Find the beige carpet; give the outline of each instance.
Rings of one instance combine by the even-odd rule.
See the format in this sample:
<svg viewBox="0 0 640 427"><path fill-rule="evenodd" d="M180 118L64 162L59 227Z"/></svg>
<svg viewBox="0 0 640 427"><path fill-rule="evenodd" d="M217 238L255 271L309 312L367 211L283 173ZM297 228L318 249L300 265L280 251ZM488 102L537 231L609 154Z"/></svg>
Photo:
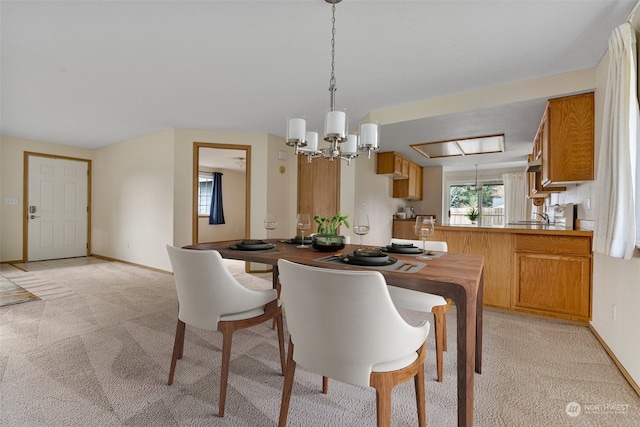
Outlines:
<svg viewBox="0 0 640 427"><path fill-rule="evenodd" d="M178 364L174 386L166 386L176 320L177 302L172 276L115 262L102 262L37 271L23 271L3 264L1 274L43 299L0 308L0 426L269 426L276 425L282 388L275 332L265 325L235 334L225 419L217 418L221 334L187 328L185 356ZM640 426L640 400L587 328L486 310L485 319L483 375L476 375L476 426ZM375 391L332 381L329 395L320 394L320 377L298 369L289 419L289 426L375 426ZM445 383L436 383L433 334L429 338L426 368L427 416L429 426L452 426L456 424L455 338L455 309L448 314L450 352L445 354ZM393 390L393 426L416 426L413 385L410 381ZM270 274L246 275L242 263L230 263L230 267L246 285L256 289L270 287ZM417 322L422 315L404 311L406 318Z"/></svg>

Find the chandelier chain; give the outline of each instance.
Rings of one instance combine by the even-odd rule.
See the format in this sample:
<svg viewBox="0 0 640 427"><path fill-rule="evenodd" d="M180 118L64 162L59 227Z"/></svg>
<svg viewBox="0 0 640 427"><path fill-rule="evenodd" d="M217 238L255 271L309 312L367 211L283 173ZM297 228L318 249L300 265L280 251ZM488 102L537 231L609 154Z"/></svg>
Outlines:
<svg viewBox="0 0 640 427"><path fill-rule="evenodd" d="M335 35L336 31L335 26L335 11L336 9L335 4L335 0L332 4L332 28L331 51L331 69L330 86L329 90L334 91L335 89L335 85L336 81L334 72L335 68Z"/></svg>

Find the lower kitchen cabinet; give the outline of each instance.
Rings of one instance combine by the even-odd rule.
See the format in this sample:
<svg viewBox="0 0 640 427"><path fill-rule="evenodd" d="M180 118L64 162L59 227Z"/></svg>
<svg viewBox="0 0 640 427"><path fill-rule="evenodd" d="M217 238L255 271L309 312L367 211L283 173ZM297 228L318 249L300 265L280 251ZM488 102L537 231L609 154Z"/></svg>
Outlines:
<svg viewBox="0 0 640 427"><path fill-rule="evenodd" d="M588 321L591 316L591 273L592 269L591 238L587 237L516 235L515 239L515 286L512 303L513 307L537 314L546 314L575 320Z"/></svg>
<svg viewBox="0 0 640 427"><path fill-rule="evenodd" d="M481 255L484 257L484 292L483 297L485 306L582 322L588 322L591 316L592 272L592 232L588 231L478 227L436 226L435 235L429 240L447 241L449 251ZM394 236L397 230L394 223Z"/></svg>

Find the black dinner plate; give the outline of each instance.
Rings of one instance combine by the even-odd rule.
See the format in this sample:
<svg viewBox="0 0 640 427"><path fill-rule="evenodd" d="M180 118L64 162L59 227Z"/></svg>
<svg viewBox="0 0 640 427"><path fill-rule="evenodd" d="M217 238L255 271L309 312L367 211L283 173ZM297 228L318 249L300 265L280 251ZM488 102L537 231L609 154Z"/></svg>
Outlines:
<svg viewBox="0 0 640 427"><path fill-rule="evenodd" d="M350 263L360 265L384 265L389 260L389 256L381 252L377 253L370 253L360 254L356 252L353 252L346 254L346 257Z"/></svg>
<svg viewBox="0 0 640 427"><path fill-rule="evenodd" d="M353 265L366 266L384 266L391 265L397 262L397 259L389 256L383 257L356 257L347 253L347 256L340 259L347 264Z"/></svg>
<svg viewBox="0 0 640 427"><path fill-rule="evenodd" d="M384 248L382 248L382 251L391 253L408 254L418 254L422 252L421 248L411 245L388 245Z"/></svg>
<svg viewBox="0 0 640 427"><path fill-rule="evenodd" d="M246 240L237 243L230 246L231 249L244 250L265 250L274 248L276 245L259 240Z"/></svg>

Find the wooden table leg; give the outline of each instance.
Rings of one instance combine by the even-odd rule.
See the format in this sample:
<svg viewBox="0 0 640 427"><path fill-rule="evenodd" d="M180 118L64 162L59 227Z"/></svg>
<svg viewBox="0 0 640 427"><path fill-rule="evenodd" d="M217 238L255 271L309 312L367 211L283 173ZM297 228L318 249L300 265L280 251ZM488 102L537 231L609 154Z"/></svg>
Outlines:
<svg viewBox="0 0 640 427"><path fill-rule="evenodd" d="M481 375L482 367L482 345L483 323L483 273L480 279L477 298L476 311L476 331L475 354L475 372Z"/></svg>
<svg viewBox="0 0 640 427"><path fill-rule="evenodd" d="M454 299L457 313L457 350L458 414L458 426L463 427L472 426L474 417L474 376L476 352L474 351L476 335L475 327L476 323L476 311L475 306L476 300L475 296L470 298L464 294L459 298Z"/></svg>

